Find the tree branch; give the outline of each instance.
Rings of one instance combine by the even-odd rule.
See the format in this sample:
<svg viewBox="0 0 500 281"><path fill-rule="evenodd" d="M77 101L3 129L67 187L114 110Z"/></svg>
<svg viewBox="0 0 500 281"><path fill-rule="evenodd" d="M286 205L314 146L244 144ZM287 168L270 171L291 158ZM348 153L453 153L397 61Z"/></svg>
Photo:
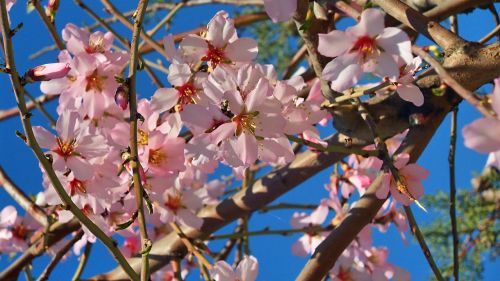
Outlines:
<svg viewBox="0 0 500 281"><path fill-rule="evenodd" d="M49 222L48 221L47 215L44 210L34 203L9 177L0 165L0 185L2 185L7 193L32 217L43 226L47 226Z"/></svg>

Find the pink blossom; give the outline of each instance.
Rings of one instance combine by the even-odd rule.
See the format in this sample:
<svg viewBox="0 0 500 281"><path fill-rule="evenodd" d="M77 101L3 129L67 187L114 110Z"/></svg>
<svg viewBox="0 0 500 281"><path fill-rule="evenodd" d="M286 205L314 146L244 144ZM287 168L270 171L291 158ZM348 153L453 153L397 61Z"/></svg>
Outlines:
<svg viewBox="0 0 500 281"><path fill-rule="evenodd" d="M467 125L461 130L464 138L464 145L481 153L492 153L489 159L488 163L500 169L499 153L500 153L500 118L492 118L487 117L478 119ZM500 115L500 77L495 80L495 87L491 96L491 104L496 113Z"/></svg>
<svg viewBox="0 0 500 281"><path fill-rule="evenodd" d="M108 150L104 136L91 134L88 127L83 124L83 122L75 112L65 112L59 118L56 125L57 136L55 136L42 127L38 126L33 128L36 139L41 147L49 149L53 160L52 164L54 169L64 173L68 168L74 173L76 177L82 180L90 179L93 175L94 171L91 163L89 162L91 158L105 155Z"/></svg>
<svg viewBox="0 0 500 281"><path fill-rule="evenodd" d="M148 143L144 149L144 153L140 156L141 162L145 170L148 170L158 176L163 176L185 170L184 161L184 152L185 142L183 138L178 137L172 138L158 132L154 132L148 136Z"/></svg>
<svg viewBox="0 0 500 281"><path fill-rule="evenodd" d="M394 164L397 169L398 167L399 175L408 191L415 200L418 200L423 194L424 188L421 182L429 176L429 172L419 165L414 163L408 164L410 158L408 154L404 153L396 156ZM413 201L407 194L404 194L399 191L397 184L390 173L384 173L382 181L376 193L377 198L382 199L388 198L389 190L394 199L408 207Z"/></svg>
<svg viewBox="0 0 500 281"><path fill-rule="evenodd" d="M225 261L219 261L215 263L214 267L210 270L210 274L212 278L216 281L255 281L258 273L258 268L259 268L257 259L253 256L245 256L238 265L235 270Z"/></svg>
<svg viewBox="0 0 500 281"><path fill-rule="evenodd" d="M400 57L396 57L400 71L399 77L395 82L397 94L404 100L411 102L416 106L421 106L424 102L424 97L422 93L418 87L413 84L414 80L414 75L417 70L420 66L422 62L421 57L415 57L412 62L408 64Z"/></svg>
<svg viewBox="0 0 500 281"><path fill-rule="evenodd" d="M293 228L298 229L304 228L308 227L319 226L324 222L328 214L328 200L322 200L320 204L309 216L304 213L294 213L292 218L290 222ZM325 239L328 234L328 231L311 231L307 232L294 243L292 247L292 251L294 255L300 256L304 256L313 253L318 245Z"/></svg>
<svg viewBox="0 0 500 281"><path fill-rule="evenodd" d="M295 12L297 8L297 0L264 0L265 11L269 16L272 20L274 22L288 21L292 17Z"/></svg>
<svg viewBox="0 0 500 281"><path fill-rule="evenodd" d="M36 81L48 81L53 79L57 79L65 77L71 69L68 63L50 63L48 64L44 64L36 67L29 70L27 74L27 78Z"/></svg>
<svg viewBox="0 0 500 281"><path fill-rule="evenodd" d="M186 64L171 64L169 68L169 81L174 88L159 88L154 94L151 100L152 107L154 111L163 112L169 110L176 105L176 111L182 111L184 105L201 103L206 104L206 98L202 87L202 83L206 78L206 73L199 73L193 74L190 67Z"/></svg>
<svg viewBox="0 0 500 281"><path fill-rule="evenodd" d="M215 69L218 65L223 64L244 63L251 62L257 55L258 49L256 41L250 38L238 38L233 22L225 11L220 11L208 22L206 35L202 37L195 35L189 35L179 44L182 51L186 56L190 57L189 61L206 61L211 68Z"/></svg>
<svg viewBox="0 0 500 281"><path fill-rule="evenodd" d="M318 49L320 53L326 56L336 58L326 65L323 72L323 78L332 81L331 88L337 91L342 91L351 87L357 83L363 72L370 72L380 76L395 79L399 76L399 69L394 57L401 57L409 65L413 58L411 51L411 43L408 36L404 32L397 28L392 27L384 28L384 14L379 10L371 8L363 11L361 18L358 24L352 27L347 28L345 32L338 30L334 30L327 34L319 34L319 44Z"/></svg>
<svg viewBox="0 0 500 281"><path fill-rule="evenodd" d="M167 189L160 198L156 198L159 203L157 208L160 218L163 223L176 222L195 229L198 229L202 226L203 222L202 218L197 217L195 213L202 207L201 199L190 190L181 190L172 187Z"/></svg>

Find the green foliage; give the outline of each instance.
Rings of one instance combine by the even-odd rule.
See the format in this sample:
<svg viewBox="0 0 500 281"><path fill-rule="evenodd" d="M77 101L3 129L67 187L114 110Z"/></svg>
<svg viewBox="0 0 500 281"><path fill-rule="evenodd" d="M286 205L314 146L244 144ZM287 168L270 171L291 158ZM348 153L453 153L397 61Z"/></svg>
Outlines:
<svg viewBox="0 0 500 281"><path fill-rule="evenodd" d="M253 38L258 42L259 52L257 59L259 63L270 64L274 64L278 72L281 73L285 70L294 55L297 51L298 36L295 25L292 21L275 24L271 21L267 20L265 21L261 21L245 27L239 28L239 37L248 36ZM240 14L245 14L262 11L254 8L247 8Z"/></svg>
<svg viewBox="0 0 500 281"><path fill-rule="evenodd" d="M483 280L484 262L488 260L495 260L500 253L498 236L500 232L500 228L498 224L499 212L499 205L498 200L489 200L477 192L465 189L460 189L457 195L457 224L459 239L460 276L461 280ZM433 211L437 213L438 219L423 227L422 231L438 263L445 278L450 278L453 273L453 255L452 234L449 213L449 193L440 192L435 195L426 195L422 200L425 206L431 207ZM499 186L500 174L495 170L481 177L481 186L487 186L489 191L497 190Z"/></svg>

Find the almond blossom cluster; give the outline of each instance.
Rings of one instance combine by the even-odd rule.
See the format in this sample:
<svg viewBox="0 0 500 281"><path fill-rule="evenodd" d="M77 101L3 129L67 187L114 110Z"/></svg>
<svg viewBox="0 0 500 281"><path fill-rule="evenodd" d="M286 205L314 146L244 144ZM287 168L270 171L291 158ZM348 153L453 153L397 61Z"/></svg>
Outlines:
<svg viewBox="0 0 500 281"><path fill-rule="evenodd" d="M313 141L322 142L314 124L326 121L326 113L321 109L322 97L316 89L306 98L299 98L297 94L307 86L300 76L287 80L279 80L272 65L262 65L254 62L258 51L257 44L252 38L239 38L233 23L226 12L218 12L208 24L205 32L185 37L177 48L170 35L165 38L165 48L170 65L168 79L172 87L158 89L150 99L139 99L138 149L141 179L150 211L147 215L148 228L154 241L170 231L168 224L172 222L192 228L201 228L203 220L195 214L205 205L218 203L227 185L223 179L207 180L221 162L232 168L239 179L246 169L258 161L273 165L285 164L293 160L294 154L287 136L301 134ZM63 38L68 48L58 55L59 63L45 65L32 70L25 76L34 81L41 81L41 91L48 95L59 95L58 118L54 132L39 126L34 127L35 136L50 161L61 184L76 205L108 235L120 234L125 240L122 250L129 256L137 254L140 248L136 225L137 209L132 188L132 171L130 164L128 99L125 85L117 78L128 60L128 54L111 50L113 34L98 32L90 33L69 23L63 30ZM61 206L55 210L59 221L65 222L74 217L63 206L48 176L44 175L44 191L38 194L36 203L43 206ZM79 253L82 246L96 241L96 237L84 227L85 235L75 247L75 252Z"/></svg>
<svg viewBox="0 0 500 281"><path fill-rule="evenodd" d="M402 99L412 102L416 106L421 106L423 102L423 95L419 89L413 85L413 75L420 65L421 60L412 58L411 42L407 34L397 27L384 27L384 16L381 10L370 8L362 11L359 23L343 31L339 30L334 30L327 34L319 34L319 40L318 51L325 56L335 58L326 65L323 71L323 78L331 82L331 89L341 92L356 85L364 73L371 73L393 83L397 88L397 92Z"/></svg>
<svg viewBox="0 0 500 281"><path fill-rule="evenodd" d="M221 162L232 169L236 179L242 179L245 170L258 162L268 165L284 165L291 162L295 156L288 136L295 135L326 147L315 125L327 124L329 114L321 108L323 100L318 79L307 83L299 75L287 80L280 80L273 66L255 63L259 48L255 40L238 36L233 22L223 10L214 16L201 34L188 35L176 46L171 35L163 40L169 64L169 87L157 89L150 99L138 99L139 124L137 129L139 170L149 211L146 215L149 237L155 240L170 232L169 222L196 229L202 228L203 219L196 214L203 206L218 204L228 184L224 178L207 180ZM132 189L133 173L130 164L130 130L126 79L119 78L129 59L128 54L112 50L113 36L110 32L89 32L69 23L61 33L68 49L59 52L58 63L42 65L27 72L24 78L27 82L41 81L40 89L45 95L59 95L58 118L54 131L38 126L33 128L38 143L44 150L61 184L74 203L109 236L118 234L125 238L120 250L128 257L137 255L141 248L137 232L137 207ZM423 104L423 96L412 81L421 61L411 55L409 39L400 29L384 28L382 12L368 8L362 15L359 24L346 30L320 35L319 52L334 59L326 66L323 77L331 81L332 90L342 91L354 86L364 73L372 73L390 82L402 98L418 106ZM383 200L391 193L395 201L388 202L376 217L378 230L384 231L393 222L403 234L406 226L403 215L395 208L396 200L407 206L423 194L422 180L427 177L427 171L416 164L408 164L408 154L393 155L395 165L406 180L411 198L401 193L380 159L351 156L345 165L342 177L334 178L335 184L327 188L329 194L312 214L295 213L291 222L293 228L317 227L305 233L291 248L295 255L309 255L323 240L331 229L319 230L333 209L335 216L329 225L335 227L347 213L349 206L345 202L356 189L361 195L381 172L385 180L376 195ZM386 262L387 249L372 246L369 226L343 254L340 262L331 271L332 280L346 280L358 274L377 280L406 280L401 270ZM27 220L23 222L13 207L3 209L0 218L0 251L20 251L26 247L26 235L35 228ZM255 280L258 269L257 259L247 255L234 270L226 262L218 262L210 273L215 280ZM41 206L54 206L59 222L66 222L73 218L72 212L66 211L48 175L44 174L44 191L37 195L36 203ZM264 1L268 12L275 22L289 18L296 10L296 1ZM85 243L95 243L96 237L83 226L85 234L73 249L78 255ZM8 246L3 242L18 238L19 242ZM310 86L307 97L298 95ZM394 147L389 146L392 154L400 144L396 141ZM171 274L171 269L165 269L164 274Z"/></svg>

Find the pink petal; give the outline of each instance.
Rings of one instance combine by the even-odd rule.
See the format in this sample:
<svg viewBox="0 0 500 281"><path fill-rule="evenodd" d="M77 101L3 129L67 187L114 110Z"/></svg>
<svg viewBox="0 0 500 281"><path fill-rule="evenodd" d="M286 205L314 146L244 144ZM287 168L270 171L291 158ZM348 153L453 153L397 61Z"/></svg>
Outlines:
<svg viewBox="0 0 500 281"><path fill-rule="evenodd" d="M355 62L355 56L349 55L345 55L338 57L326 65L324 69L322 74L324 79L332 81L331 86L333 90L339 91L343 91L355 85L362 74L362 70L360 66Z"/></svg>
<svg viewBox="0 0 500 281"><path fill-rule="evenodd" d="M265 102L268 92L269 88L269 83L267 79L261 78L263 79L260 79L255 87L255 89L250 92L247 96L245 102L246 107L248 112L252 112L257 111L259 110L259 106L264 102Z"/></svg>
<svg viewBox="0 0 500 281"><path fill-rule="evenodd" d="M257 43L254 39L248 38L240 38L235 41L227 46L225 50L226 55L231 61L236 62L249 62L255 59L258 53L258 48Z"/></svg>
<svg viewBox="0 0 500 281"><path fill-rule="evenodd" d="M206 51L208 48L208 46L205 40L196 35L187 35L180 44L180 48L183 54L188 58L190 62L195 62L200 61L203 56L204 56Z"/></svg>
<svg viewBox="0 0 500 281"><path fill-rule="evenodd" d="M2 209L2 210L0 213L0 227L5 227L13 225L15 223L17 216L17 211L15 207L10 205Z"/></svg>
<svg viewBox="0 0 500 281"><path fill-rule="evenodd" d="M383 48L384 52L391 55L395 55L399 56L408 64L412 63L413 57L411 50L411 42L407 34L398 28L393 27L389 27L384 29L380 36L376 40L376 44Z"/></svg>
<svg viewBox="0 0 500 281"><path fill-rule="evenodd" d="M382 179L380 184L376 192L376 197L379 199L386 199L389 193L390 184L391 180L391 175L387 173L385 173L382 175Z"/></svg>
<svg viewBox="0 0 500 281"><path fill-rule="evenodd" d="M35 136L35 138L40 146L40 147L50 149L56 147L56 137L51 133L44 128L40 126L36 126L34 127L33 128L33 132Z"/></svg>
<svg viewBox="0 0 500 281"><path fill-rule="evenodd" d="M234 273L232 268L227 262L223 261L219 261L214 264L214 267L210 270L210 274L213 279L217 281L222 281L237 280L238 276Z"/></svg>
<svg viewBox="0 0 500 281"><path fill-rule="evenodd" d="M464 143L467 147L478 151L484 153L492 152L500 150L500 120L492 118L482 118L477 120L476 120L462 129L462 133L464 138Z"/></svg>
<svg viewBox="0 0 500 281"><path fill-rule="evenodd" d="M335 57L339 56L343 54L352 47L353 43L351 39L342 31L335 30L325 34L318 34L319 40L318 51L323 55L329 57Z"/></svg>
<svg viewBox="0 0 500 281"><path fill-rule="evenodd" d="M372 38L381 33L384 29L384 14L379 9L370 8L363 11L361 15L361 18L358 24L346 30L347 33L351 33L359 37L367 35Z"/></svg>
<svg viewBox="0 0 500 281"><path fill-rule="evenodd" d="M258 262L256 258L252 256L245 256L238 266L237 265L236 273L240 278L240 280L249 281L255 281L256 278L258 273L259 265L258 267Z"/></svg>
<svg viewBox="0 0 500 281"><path fill-rule="evenodd" d="M309 254L310 250L309 238L307 234L306 234L302 236L292 245L292 253L297 256L306 256Z"/></svg>
<svg viewBox="0 0 500 281"><path fill-rule="evenodd" d="M177 104L179 98L179 94L177 90L173 88L159 88L154 94L151 99L151 110L159 112L159 113L164 112L169 110Z"/></svg>
<svg viewBox="0 0 500 281"><path fill-rule="evenodd" d="M224 93L224 98L228 100L229 108L230 111L235 114L239 114L244 110L245 106L245 104L243 100L239 91L235 90L229 90Z"/></svg>
<svg viewBox="0 0 500 281"><path fill-rule="evenodd" d="M392 56L386 53L382 53L378 56L379 57L370 61L374 63L375 63L375 68L373 72L378 75L384 77L389 77L392 81L396 80L399 75L399 70L398 66L396 62ZM372 72L370 71L365 69L365 72Z"/></svg>
<svg viewBox="0 0 500 281"><path fill-rule="evenodd" d="M66 163L69 169L71 169L76 178L80 180L88 180L92 178L94 174L93 167L90 163L82 159L81 157L77 156L72 156L68 158Z"/></svg>
<svg viewBox="0 0 500 281"><path fill-rule="evenodd" d="M211 142L217 145L222 141L229 138L229 137L233 136L236 130L236 126L234 122L230 122L221 125L210 134Z"/></svg>
<svg viewBox="0 0 500 281"><path fill-rule="evenodd" d="M44 81L40 83L40 89L42 93L49 95L58 95L68 88L69 84L68 80L65 76L64 78L56 79L48 81Z"/></svg>
<svg viewBox="0 0 500 281"><path fill-rule="evenodd" d="M167 56L167 60L168 60L173 63L182 63L182 59L180 54L177 50L175 46L175 43L173 39L173 37L170 33L170 35L165 36L163 41L165 52Z"/></svg>
<svg viewBox="0 0 500 281"><path fill-rule="evenodd" d="M236 152L237 154L244 164L249 165L253 164L257 158L257 142L254 136L250 134L247 133L243 133L237 138L236 143Z"/></svg>
<svg viewBox="0 0 500 281"><path fill-rule="evenodd" d="M181 86L188 82L192 74L189 65L185 64L172 64L169 67L169 71L168 80L172 86Z"/></svg>
<svg viewBox="0 0 500 281"><path fill-rule="evenodd" d="M492 107L499 116L500 114L500 78L498 78L494 80L494 85L495 83L494 89L492 95Z"/></svg>
<svg viewBox="0 0 500 281"><path fill-rule="evenodd" d="M272 20L274 22L288 21L292 17L295 12L297 8L297 0L264 0L265 11L269 16Z"/></svg>
<svg viewBox="0 0 500 281"><path fill-rule="evenodd" d="M407 101L412 102L415 106L419 106L423 105L424 101L424 97L422 93L418 87L412 84L408 84L404 85L405 84L401 85L398 85L397 90L398 95L404 100Z"/></svg>

